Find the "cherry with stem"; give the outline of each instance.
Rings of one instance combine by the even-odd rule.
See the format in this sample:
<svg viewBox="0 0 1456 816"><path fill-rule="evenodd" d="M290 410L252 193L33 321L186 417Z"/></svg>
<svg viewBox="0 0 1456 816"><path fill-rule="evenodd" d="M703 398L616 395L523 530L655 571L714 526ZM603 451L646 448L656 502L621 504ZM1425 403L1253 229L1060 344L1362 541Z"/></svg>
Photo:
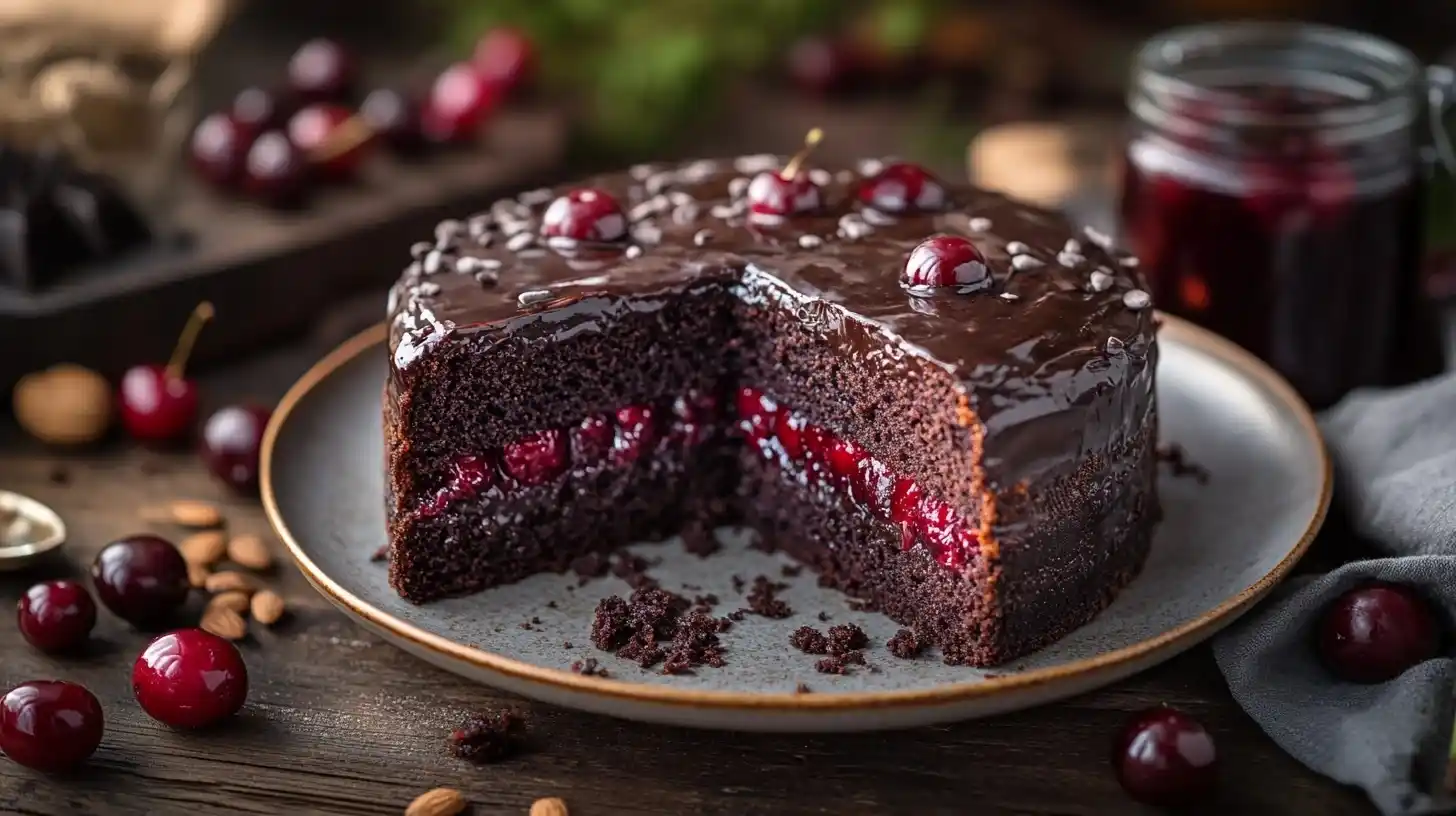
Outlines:
<svg viewBox="0 0 1456 816"><path fill-rule="evenodd" d="M211 302L203 301L195 307L181 333L170 358L165 365L145 364L134 366L126 371L122 378L119 393L120 412L123 425L131 436L141 442L154 445L176 444L190 434L197 416L198 392L195 382L186 378L185 369L201 330L216 315Z"/></svg>

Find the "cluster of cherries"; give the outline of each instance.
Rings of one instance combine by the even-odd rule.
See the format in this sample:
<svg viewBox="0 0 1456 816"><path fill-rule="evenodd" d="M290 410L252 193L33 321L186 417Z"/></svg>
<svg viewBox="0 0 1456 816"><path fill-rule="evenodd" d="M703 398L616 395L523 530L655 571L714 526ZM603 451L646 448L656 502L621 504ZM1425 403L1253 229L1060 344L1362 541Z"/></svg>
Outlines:
<svg viewBox="0 0 1456 816"><path fill-rule="evenodd" d="M145 647L132 666L132 687L135 698L149 716L174 728L199 728L212 725L235 714L245 702L248 689L247 670L240 653L231 642L195 627L160 634ZM103 738L104 723L103 709L95 696L81 684L55 680L23 682L0 698L0 751L17 763L46 772L67 770L92 755ZM111 542L97 556L90 571L96 594L112 613L144 630L162 627L185 602L190 589L186 563L177 548L163 538L142 534ZM24 638L37 649L54 654L75 653L83 647L97 621L97 607L86 587L75 581L59 580L33 585L18 602L17 623Z"/></svg>
<svg viewBox="0 0 1456 816"><path fill-rule="evenodd" d="M314 183L335 183L353 180L377 143L401 157L416 157L438 148L469 143L505 97L527 81L535 64L532 42L516 29L498 28L482 36L470 60L455 63L436 76L427 93L418 96L393 88L376 88L359 99L357 63L342 45L330 39L314 39L298 49L288 63L286 85L277 90L254 86L239 92L228 109L204 117L195 129L190 146L191 164L200 177L221 190L241 193L277 207L300 204Z"/></svg>
<svg viewBox="0 0 1456 816"><path fill-rule="evenodd" d="M201 327L213 316L212 306L204 301L191 314L168 364L139 364L127 370L121 378L118 394L121 424L131 437L146 445L159 448L179 445L192 440L198 419L199 391L195 381L184 376L186 363ZM212 413L202 426L200 452L204 463L217 478L244 494L256 490L263 434L272 412L259 405L249 403L225 406Z"/></svg>

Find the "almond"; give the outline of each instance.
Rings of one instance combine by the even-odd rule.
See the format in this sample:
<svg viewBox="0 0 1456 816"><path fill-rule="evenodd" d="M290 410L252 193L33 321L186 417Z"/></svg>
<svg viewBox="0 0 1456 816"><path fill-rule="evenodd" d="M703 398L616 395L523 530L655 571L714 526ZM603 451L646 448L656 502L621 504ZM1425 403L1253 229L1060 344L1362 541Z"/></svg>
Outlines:
<svg viewBox="0 0 1456 816"><path fill-rule="evenodd" d="M221 593L231 591L237 591L250 595L256 590L251 579L242 573L234 571L224 571L214 573L207 577L204 588L210 593Z"/></svg>
<svg viewBox="0 0 1456 816"><path fill-rule="evenodd" d="M141 515L144 520L155 523L170 523L193 528L208 528L217 527L222 524L222 515L216 506L205 502L193 500L175 500L162 505L142 507Z"/></svg>
<svg viewBox="0 0 1456 816"><path fill-rule="evenodd" d="M463 812L466 806L466 802L462 794L457 790L446 788L438 788L420 795L405 809L405 816L455 816Z"/></svg>
<svg viewBox="0 0 1456 816"><path fill-rule="evenodd" d="M266 544L257 535L241 535L233 538L227 544L227 557L229 561L248 569L256 571L264 571L270 569L273 563L273 557Z"/></svg>
<svg viewBox="0 0 1456 816"><path fill-rule="evenodd" d="M228 609L240 615L247 613L251 604L247 593L234 590L220 593L212 597L206 608L218 607Z"/></svg>
<svg viewBox="0 0 1456 816"><path fill-rule="evenodd" d="M203 612L200 624L201 629L228 640L238 640L244 637L247 631L246 621L236 612L226 607L210 604Z"/></svg>
<svg viewBox="0 0 1456 816"><path fill-rule="evenodd" d="M253 618L262 624L270 626L279 621L286 612L286 607L283 599L276 593L270 590L262 590L254 595L251 600L251 610Z"/></svg>
<svg viewBox="0 0 1456 816"><path fill-rule="evenodd" d="M211 575L209 568L203 564L188 563L188 577L190 585L194 588L199 589L205 588L207 582Z"/></svg>
<svg viewBox="0 0 1456 816"><path fill-rule="evenodd" d="M562 799L554 797L540 799L533 803L529 812L529 816L569 816L567 806Z"/></svg>
<svg viewBox="0 0 1456 816"><path fill-rule="evenodd" d="M225 533L219 530L208 530L188 535L178 546L185 560L190 564L210 566L221 560L227 551L227 541Z"/></svg>

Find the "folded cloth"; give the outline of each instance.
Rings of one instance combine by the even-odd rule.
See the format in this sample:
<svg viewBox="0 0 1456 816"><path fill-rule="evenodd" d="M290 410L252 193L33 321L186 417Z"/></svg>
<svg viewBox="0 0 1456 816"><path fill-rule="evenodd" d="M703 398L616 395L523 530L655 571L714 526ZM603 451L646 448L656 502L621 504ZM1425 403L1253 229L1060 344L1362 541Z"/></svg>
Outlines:
<svg viewBox="0 0 1456 816"><path fill-rule="evenodd" d="M1456 800L1443 787L1456 713L1456 660L1451 659L1452 622L1456 620L1456 373L1400 389L1355 392L1325 414L1320 421L1335 466L1337 502L1355 532L1382 557L1352 562L1328 574L1287 581L1262 605L1214 640L1214 656L1238 704L1286 751L1312 769L1335 780L1363 788L1384 816L1456 812ZM1441 608L1448 655L1426 662L1383 684L1363 685L1339 681L1322 666L1312 636L1323 609L1345 590L1371 580L1411 585Z"/></svg>

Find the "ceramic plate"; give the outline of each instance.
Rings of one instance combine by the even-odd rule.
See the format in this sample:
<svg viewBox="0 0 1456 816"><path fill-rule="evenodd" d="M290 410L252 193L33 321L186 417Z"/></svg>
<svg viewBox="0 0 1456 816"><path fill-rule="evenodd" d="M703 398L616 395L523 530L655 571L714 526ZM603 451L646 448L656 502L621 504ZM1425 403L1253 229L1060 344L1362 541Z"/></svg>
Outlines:
<svg viewBox="0 0 1456 816"><path fill-rule="evenodd" d="M593 649L588 637L594 606L603 596L629 591L619 579L608 577L578 587L574 576L545 575L465 598L414 607L398 598L387 585L385 565L369 558L384 542L380 392L386 372L383 326L356 337L319 363L283 399L268 430L263 457L263 498L270 519L308 579L344 612L399 647L453 673L549 703L625 718L682 725L747 730L816 731L894 728L995 714L1065 698L1131 675L1205 640L1247 610L1296 564L1323 520L1330 494L1330 466L1311 415L1287 385L1257 360L1229 342L1177 319L1165 318L1158 380L1163 439L1177 444L1212 475L1206 484L1162 468L1160 488L1166 512L1144 572L1096 620L1042 651L989 672L943 664L933 652L911 661L894 658L883 645L899 627L881 615L852 611L844 595L820 588L806 571L782 594L796 613L783 621L750 616L723 635L727 666L686 676L663 676ZM724 551L706 560L687 555L676 541L637 546L639 553L662 560L650 572L671 590L696 585L721 597L720 615L741 605L731 577L779 576L785 560L748 549L746 534L723 530ZM815 673L813 658L788 645L791 630L817 621L821 611L837 622L856 622L870 635L872 668L841 677ZM571 673L572 662L594 656L611 674L606 679Z"/></svg>

